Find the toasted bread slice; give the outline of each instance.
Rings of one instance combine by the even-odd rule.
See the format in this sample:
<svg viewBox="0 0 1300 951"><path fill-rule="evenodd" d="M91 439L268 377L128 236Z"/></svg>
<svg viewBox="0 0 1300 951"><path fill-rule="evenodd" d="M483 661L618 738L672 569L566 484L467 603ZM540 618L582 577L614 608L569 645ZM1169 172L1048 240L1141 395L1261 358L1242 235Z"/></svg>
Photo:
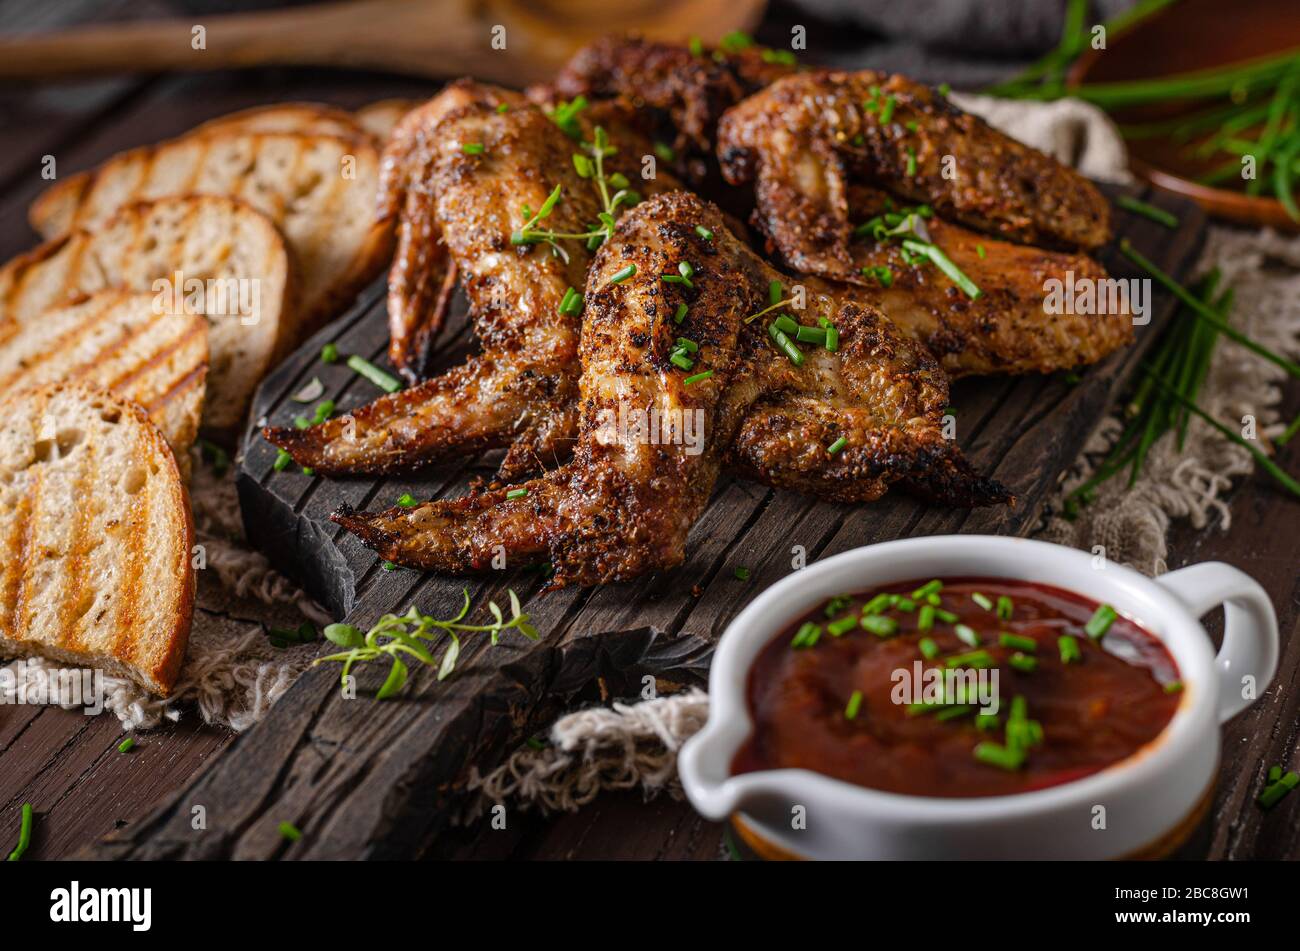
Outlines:
<svg viewBox="0 0 1300 951"><path fill-rule="evenodd" d="M49 310L36 319L26 323L0 347L0 395L62 381L80 381L114 392L141 406L153 420L180 461L182 472L188 474L188 451L197 435L204 398L208 356L207 326L203 318L191 313L158 311L154 294L105 290L77 304Z"/></svg>
<svg viewBox="0 0 1300 951"><path fill-rule="evenodd" d="M170 198L128 206L95 231L78 230L46 244L0 268L0 343L52 308L108 287L159 294L159 311L190 310L208 318L210 363L204 421L212 429L229 430L240 424L255 387L277 359L289 351L297 338L291 318L289 257L282 236L268 218L241 202L219 196Z"/></svg>
<svg viewBox="0 0 1300 951"><path fill-rule="evenodd" d="M216 118L197 127L189 134L228 133L290 133L327 135L345 138L363 138L371 134L364 128L358 116L339 108L323 104L306 102L288 102L255 107Z"/></svg>
<svg viewBox="0 0 1300 951"><path fill-rule="evenodd" d="M392 221L378 221L375 212L380 155L369 139L287 133L228 133L217 130L123 153L90 172L76 175L51 187L36 200L29 213L33 226L48 239L79 227L93 230L127 204L180 194L222 195L242 199L264 213L282 230L298 269L300 326L313 330L382 270L392 251Z"/></svg>
<svg viewBox="0 0 1300 951"><path fill-rule="evenodd" d="M405 114L423 104L427 100L418 100L394 98L374 102L360 108L355 112L355 118L361 127L381 142L386 141L392 130Z"/></svg>
<svg viewBox="0 0 1300 951"><path fill-rule="evenodd" d="M42 655L64 663L100 668L132 678L156 694L167 695L174 684L185 652L193 612L195 577L191 560L194 532L188 501L172 454L160 432L141 408L120 396L74 382L22 391L0 403L0 653L21 656Z"/></svg>

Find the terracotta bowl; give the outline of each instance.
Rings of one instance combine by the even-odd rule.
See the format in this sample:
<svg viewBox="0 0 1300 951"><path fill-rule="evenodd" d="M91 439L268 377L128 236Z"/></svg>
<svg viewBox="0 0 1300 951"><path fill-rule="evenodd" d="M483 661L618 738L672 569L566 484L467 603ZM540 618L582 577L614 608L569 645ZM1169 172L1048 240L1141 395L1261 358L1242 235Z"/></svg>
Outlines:
<svg viewBox="0 0 1300 951"><path fill-rule="evenodd" d="M1108 37L1106 51L1090 50L1077 62L1069 77L1071 85L1154 78L1250 60L1300 47L1300 4L1294 0L1236 0L1228 5L1219 0L1181 0L1126 32ZM1183 154L1185 144L1164 137L1127 140L1133 170L1159 188L1193 199L1215 217L1257 226L1266 225L1289 231L1300 231L1300 226L1274 197L1251 197L1242 191L1206 186L1194 180L1225 160L1222 152L1203 161ZM1165 120L1196 108L1163 106L1135 109L1112 115L1120 123Z"/></svg>

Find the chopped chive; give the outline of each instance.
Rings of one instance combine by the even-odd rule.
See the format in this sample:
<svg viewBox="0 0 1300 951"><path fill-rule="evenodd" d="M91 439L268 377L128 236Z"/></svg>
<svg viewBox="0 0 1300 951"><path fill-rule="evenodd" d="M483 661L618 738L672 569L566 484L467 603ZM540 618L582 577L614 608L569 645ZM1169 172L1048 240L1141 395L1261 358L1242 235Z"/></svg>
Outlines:
<svg viewBox="0 0 1300 951"><path fill-rule="evenodd" d="M571 286L566 289L566 290L558 309L559 314L566 316L577 316L581 314L584 303L582 295Z"/></svg>
<svg viewBox="0 0 1300 951"><path fill-rule="evenodd" d="M964 624L957 624L955 627L955 632L959 640L968 645L974 647L979 646L980 642L979 637L974 629Z"/></svg>
<svg viewBox="0 0 1300 951"><path fill-rule="evenodd" d="M694 230L701 238L707 241L711 241L714 239L714 235L713 231L702 225L698 225Z"/></svg>
<svg viewBox="0 0 1300 951"><path fill-rule="evenodd" d="M800 325L787 315L781 314L774 319L773 325L788 335L789 334L797 333L798 329Z"/></svg>
<svg viewBox="0 0 1300 951"><path fill-rule="evenodd" d="M1280 779L1283 774L1283 768L1279 765L1274 765L1268 770L1267 781L1270 784Z"/></svg>
<svg viewBox="0 0 1300 951"><path fill-rule="evenodd" d="M906 147L907 159L905 174L910 177L916 176L917 172L917 161L915 148L910 145Z"/></svg>
<svg viewBox="0 0 1300 951"><path fill-rule="evenodd" d="M1122 208L1140 215L1171 229L1178 229L1181 220L1167 211L1126 195L1120 195L1115 200L1116 204Z"/></svg>
<svg viewBox="0 0 1300 951"><path fill-rule="evenodd" d="M976 250L978 255L980 259L986 259L986 252L985 247L981 244L976 244Z"/></svg>
<svg viewBox="0 0 1300 951"><path fill-rule="evenodd" d="M273 464L274 471L281 472L288 468L292 460L292 456L287 450L279 449L275 460Z"/></svg>
<svg viewBox="0 0 1300 951"><path fill-rule="evenodd" d="M1258 804L1265 809L1270 809L1293 790L1300 781L1300 776L1295 772L1288 772L1282 777L1265 788L1257 800Z"/></svg>
<svg viewBox="0 0 1300 951"><path fill-rule="evenodd" d="M1038 662L1036 658L1024 653L1017 651L1008 658L1008 662L1014 669L1027 673L1033 672L1037 668Z"/></svg>
<svg viewBox="0 0 1300 951"><path fill-rule="evenodd" d="M933 244L911 239L904 239L903 244L904 249L931 261L972 300L981 297L982 291L951 260L940 248Z"/></svg>
<svg viewBox="0 0 1300 951"><path fill-rule="evenodd" d="M688 305L684 302L678 304L673 318L675 323L680 325L682 323L688 312Z"/></svg>
<svg viewBox="0 0 1300 951"><path fill-rule="evenodd" d="M692 369L694 365L694 361L687 356L680 350L675 350L670 356L670 362L683 370L688 371Z"/></svg>
<svg viewBox="0 0 1300 951"><path fill-rule="evenodd" d="M1023 763L1025 756L1023 750L1013 749L991 742L985 741L978 744L973 751L974 757L982 763L1009 771L1014 771L1020 768Z"/></svg>
<svg viewBox="0 0 1300 951"><path fill-rule="evenodd" d="M750 577L750 569L743 567L737 567L734 571L735 578L742 581L747 581Z"/></svg>
<svg viewBox="0 0 1300 951"><path fill-rule="evenodd" d="M952 612L936 607L935 615L937 619L945 623L954 624L958 622L959 616Z"/></svg>
<svg viewBox="0 0 1300 951"><path fill-rule="evenodd" d="M1175 694L1181 692L1184 686L1182 682L1178 680L1173 680L1163 684L1163 691L1167 694Z"/></svg>
<svg viewBox="0 0 1300 951"><path fill-rule="evenodd" d="M863 697L861 690L855 690L851 696L845 709L845 718L849 720L855 720L861 707Z"/></svg>
<svg viewBox="0 0 1300 951"><path fill-rule="evenodd" d="M846 437L840 436L826 448L829 455L834 455L841 451L846 446L848 441Z"/></svg>
<svg viewBox="0 0 1300 951"><path fill-rule="evenodd" d="M804 343L811 343L817 346L825 347L827 332L824 328L814 327L802 325L798 325L796 331L796 341Z"/></svg>
<svg viewBox="0 0 1300 951"><path fill-rule="evenodd" d="M618 284L634 276L637 272L637 267L635 263L630 263L613 274L609 279L609 283Z"/></svg>
<svg viewBox="0 0 1300 951"><path fill-rule="evenodd" d="M327 343L322 348L320 355L321 361L330 364L336 363L339 357L339 353L337 345L333 343Z"/></svg>
<svg viewBox="0 0 1300 951"><path fill-rule="evenodd" d="M499 114L506 114L509 109L509 104L504 102L501 103L496 106L496 112Z"/></svg>
<svg viewBox="0 0 1300 951"><path fill-rule="evenodd" d="M892 618L881 615L868 615L862 617L860 623L864 629L880 637L890 637L898 632L898 622Z"/></svg>
<svg viewBox="0 0 1300 951"><path fill-rule="evenodd" d="M832 597L823 610L826 618L830 618L840 613L850 606L852 600L845 596Z"/></svg>
<svg viewBox="0 0 1300 951"><path fill-rule="evenodd" d="M1058 639L1058 646L1061 662L1064 664L1076 663L1081 660L1081 652L1077 641L1073 636L1067 635L1061 635Z"/></svg>
<svg viewBox="0 0 1300 951"><path fill-rule="evenodd" d="M936 722L944 722L964 716L968 715L974 712L976 708L972 705L966 704L958 704L948 706L944 709L939 711L934 718Z"/></svg>
<svg viewBox="0 0 1300 951"><path fill-rule="evenodd" d="M1013 634L1008 632L1001 632L999 635L999 643L1001 646L1014 648L1021 651L1036 652L1037 646L1037 642L1033 639L1025 636Z"/></svg>
<svg viewBox="0 0 1300 951"><path fill-rule="evenodd" d="M913 612L916 608L915 602L907 598L900 597L894 606L899 610L909 613Z"/></svg>
<svg viewBox="0 0 1300 951"><path fill-rule="evenodd" d="M467 155L482 155L485 151L485 146L481 143L466 143L462 145L462 152Z"/></svg>
<svg viewBox="0 0 1300 951"><path fill-rule="evenodd" d="M868 615L877 615L883 613L884 610L892 604L891 595L887 593L883 593L877 595L869 600L863 608L862 613Z"/></svg>
<svg viewBox="0 0 1300 951"><path fill-rule="evenodd" d="M933 628L935 617L935 608L930 604L922 606L918 615L917 624L918 630L925 631L929 631Z"/></svg>
<svg viewBox="0 0 1300 951"><path fill-rule="evenodd" d="M1000 723L1000 719L997 715L991 714L978 714L975 718L974 724L979 731L986 731L996 729Z"/></svg>
<svg viewBox="0 0 1300 951"><path fill-rule="evenodd" d="M772 280L769 284L769 301L771 305L776 305L782 302L783 298L783 286L781 280Z"/></svg>
<svg viewBox="0 0 1300 951"><path fill-rule="evenodd" d="M837 352L839 348L839 336L838 329L833 326L826 326L827 333L825 345L826 350L830 352Z"/></svg>
<svg viewBox="0 0 1300 951"><path fill-rule="evenodd" d="M940 95L947 97L951 91L951 86L946 82L938 85L937 90Z"/></svg>
<svg viewBox="0 0 1300 951"><path fill-rule="evenodd" d="M994 663L992 655L986 650L981 649L951 656L945 660L945 666L950 668L961 667L969 667L979 669L990 668Z"/></svg>
<svg viewBox="0 0 1300 951"><path fill-rule="evenodd" d="M302 467L301 473L305 476L311 477L314 476L314 468L310 467Z"/></svg>
<svg viewBox="0 0 1300 951"><path fill-rule="evenodd" d="M529 494L529 490L526 488L518 488L507 491L506 495L506 499L513 499L525 497Z"/></svg>
<svg viewBox="0 0 1300 951"><path fill-rule="evenodd" d="M118 745L117 749L119 753L126 753L135 747L136 741L134 737L127 737Z"/></svg>
<svg viewBox="0 0 1300 951"><path fill-rule="evenodd" d="M281 837L289 841L295 842L300 840L302 836L301 831L293 824L286 821L281 821L278 826L278 831Z"/></svg>
<svg viewBox="0 0 1300 951"><path fill-rule="evenodd" d="M971 593L972 600L980 607L986 611L990 611L994 609L994 603L986 596L978 592Z"/></svg>
<svg viewBox="0 0 1300 951"><path fill-rule="evenodd" d="M1007 621L1011 620L1014 610L1014 603L1010 597L1003 595L997 598L996 614L1000 620Z"/></svg>
<svg viewBox="0 0 1300 951"><path fill-rule="evenodd" d="M880 120L882 124L890 124L896 107L896 99L893 95L889 95L885 100L880 112Z"/></svg>
<svg viewBox="0 0 1300 951"><path fill-rule="evenodd" d="M827 630L833 637L839 637L858 626L859 620L856 616L848 616L832 622L827 625Z"/></svg>
<svg viewBox="0 0 1300 951"><path fill-rule="evenodd" d="M938 645L932 638L924 637L919 640L918 646L923 657L928 660L931 660L938 656L940 649Z"/></svg>
<svg viewBox="0 0 1300 951"><path fill-rule="evenodd" d="M688 352L693 354L698 352L699 348L697 343L687 338L681 337L676 338L676 346Z"/></svg>
<svg viewBox="0 0 1300 951"><path fill-rule="evenodd" d="M694 35L690 37L688 46L692 56L699 57L704 55L704 49L702 39L698 36Z"/></svg>
<svg viewBox="0 0 1300 951"><path fill-rule="evenodd" d="M18 842L15 848L7 857L7 861L17 861L21 859L29 847L31 838L33 819L33 809L30 803L23 803L20 812L20 829Z"/></svg>
<svg viewBox="0 0 1300 951"><path fill-rule="evenodd" d="M803 648L809 648L815 645L820 637L821 633L821 627L811 622L805 622L799 629L791 643L792 648L798 649Z"/></svg>
<svg viewBox="0 0 1300 951"><path fill-rule="evenodd" d="M398 566L396 563L389 561L385 561L381 563L381 568L385 571L393 571L398 570Z"/></svg>
<svg viewBox="0 0 1300 951"><path fill-rule="evenodd" d="M941 596L935 593L932 593L927 595L925 599L928 604L934 607L938 607L942 602Z"/></svg>
<svg viewBox="0 0 1300 951"><path fill-rule="evenodd" d="M712 377L714 371L711 369L688 377L683 380L683 386L689 386Z"/></svg>
<svg viewBox="0 0 1300 951"><path fill-rule="evenodd" d="M1107 604L1103 604L1098 607L1085 627L1085 631L1093 640L1097 640L1104 636L1118 615L1114 608Z"/></svg>
<svg viewBox="0 0 1300 951"><path fill-rule="evenodd" d="M892 269L884 265L861 268L861 273L866 277L874 277L881 286L887 288L892 286L894 276Z"/></svg>
<svg viewBox="0 0 1300 951"><path fill-rule="evenodd" d="M346 364L349 368L389 393L395 393L402 389L402 384L396 377L377 367L359 355L352 355L347 358Z"/></svg>
<svg viewBox="0 0 1300 951"><path fill-rule="evenodd" d="M937 579L933 579L911 593L911 598L915 600L922 599L932 594L936 594L942 590L943 584L941 580Z"/></svg>
<svg viewBox="0 0 1300 951"><path fill-rule="evenodd" d="M795 366L801 366L804 360L803 354L789 337L774 324L769 325L769 334L778 347Z"/></svg>

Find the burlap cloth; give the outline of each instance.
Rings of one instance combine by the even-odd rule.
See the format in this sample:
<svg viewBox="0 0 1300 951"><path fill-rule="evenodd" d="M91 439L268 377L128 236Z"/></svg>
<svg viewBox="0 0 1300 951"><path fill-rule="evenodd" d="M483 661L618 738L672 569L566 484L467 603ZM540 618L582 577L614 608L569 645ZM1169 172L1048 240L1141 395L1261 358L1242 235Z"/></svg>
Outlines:
<svg viewBox="0 0 1300 951"><path fill-rule="evenodd" d="M200 542L207 558L186 661L174 696L161 702L128 681L108 677L105 709L118 717L125 729L145 729L186 714L242 731L258 721L314 658L319 645L273 648L267 634L269 627L296 627L304 617L319 624L329 621L320 609L244 543L231 472L220 477L196 458L191 492ZM707 696L695 690L641 702L580 710L553 724L542 748L524 747L493 772L470 780L482 803L507 799L546 810L575 809L606 789L640 789L648 796L665 790L676 794L676 754L682 743L701 727L707 715ZM1251 455L1194 418L1182 451L1167 437L1152 447L1139 482L1129 489L1126 476L1110 480L1074 522L1048 517L1038 536L1083 548L1104 544L1108 557L1153 575L1165 570L1166 535L1171 519L1188 518L1198 529L1212 523L1226 532L1232 516L1222 498L1232 481L1253 471ZM1237 327L1274 350L1293 356L1300 354L1300 239L1212 227L1197 272L1218 266L1237 294L1232 319ZM955 101L1011 135L1052 154L1098 180L1127 181L1124 144L1101 112L1082 102L1023 103L954 94ZM1250 413L1264 438L1279 433L1280 369L1225 340L1218 348L1199 402L1205 410L1229 424ZM1121 429L1120 418L1103 419L1061 487L1062 494L1084 479ZM23 670L28 683L57 693L57 666L29 660Z"/></svg>

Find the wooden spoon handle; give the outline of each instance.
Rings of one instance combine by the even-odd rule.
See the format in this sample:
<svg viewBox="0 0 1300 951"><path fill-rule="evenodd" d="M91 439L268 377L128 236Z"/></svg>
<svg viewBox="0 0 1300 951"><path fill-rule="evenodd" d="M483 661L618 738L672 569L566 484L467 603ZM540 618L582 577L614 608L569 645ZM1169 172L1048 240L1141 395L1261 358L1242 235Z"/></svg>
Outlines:
<svg viewBox="0 0 1300 951"><path fill-rule="evenodd" d="M502 50L488 53L489 27L476 21L464 4L439 4L438 29L413 38L390 14L401 7L382 2L334 3L311 8L238 15L176 19L75 29L46 36L0 37L0 79L39 79L90 73L123 72L196 71L275 64L332 65L375 69L425 76L447 76L473 72L488 80L521 85L545 76L547 65ZM195 27L204 27L203 48L196 48Z"/></svg>

